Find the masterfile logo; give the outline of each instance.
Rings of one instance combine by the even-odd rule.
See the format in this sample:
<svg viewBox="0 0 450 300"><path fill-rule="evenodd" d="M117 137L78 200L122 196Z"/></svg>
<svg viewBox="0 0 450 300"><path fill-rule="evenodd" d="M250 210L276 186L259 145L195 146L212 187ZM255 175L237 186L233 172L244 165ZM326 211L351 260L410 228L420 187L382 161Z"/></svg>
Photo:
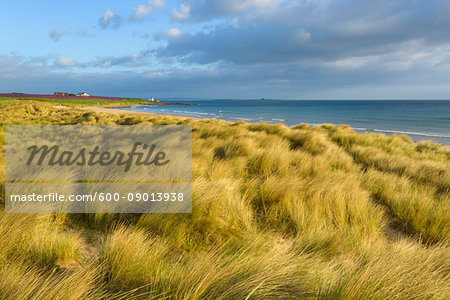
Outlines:
<svg viewBox="0 0 450 300"><path fill-rule="evenodd" d="M81 166L94 166L98 165L102 166L106 166L114 164L118 166L124 166L124 171L128 172L133 163L137 166L149 166L153 164L156 166L163 166L171 162L167 157L166 152L162 151L155 151L157 145L153 144L150 146L141 142L135 142L130 152L126 153L117 150L114 154L108 151L100 152L100 146L96 146L90 151L83 147L77 154L71 151L61 151L60 147L55 145L50 147L47 145L38 146L34 145L27 148L31 153L25 165L30 166L36 160L36 165L41 166L44 162L51 166L55 165L66 166L70 166L74 165ZM141 145L144 152L138 150Z"/></svg>
<svg viewBox="0 0 450 300"><path fill-rule="evenodd" d="M8 125L5 130L6 146L6 180L94 180L98 181L111 180L117 181L124 180L191 180L192 174L192 128L188 126L161 125L121 126L98 125L70 126L65 125L51 126L30 126Z"/></svg>
<svg viewBox="0 0 450 300"><path fill-rule="evenodd" d="M23 126L7 125L5 131L6 149L6 196L5 206L7 212L127 212L132 213L155 212L191 212L192 151L192 128L188 126L160 125L124 126Z"/></svg>

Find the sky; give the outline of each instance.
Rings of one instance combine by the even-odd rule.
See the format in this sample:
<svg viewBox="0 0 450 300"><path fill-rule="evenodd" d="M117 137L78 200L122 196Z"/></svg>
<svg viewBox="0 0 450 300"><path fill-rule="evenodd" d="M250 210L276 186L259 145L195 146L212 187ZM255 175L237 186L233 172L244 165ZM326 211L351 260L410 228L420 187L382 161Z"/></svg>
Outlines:
<svg viewBox="0 0 450 300"><path fill-rule="evenodd" d="M131 97L219 99L231 98L240 99L263 98L286 99L450 99L450 1L444 0L205 0L52 1L48 0L33 1L18 0L14 1L2 1L0 12L0 92L51 93L55 91L77 92L85 91L94 95Z"/></svg>

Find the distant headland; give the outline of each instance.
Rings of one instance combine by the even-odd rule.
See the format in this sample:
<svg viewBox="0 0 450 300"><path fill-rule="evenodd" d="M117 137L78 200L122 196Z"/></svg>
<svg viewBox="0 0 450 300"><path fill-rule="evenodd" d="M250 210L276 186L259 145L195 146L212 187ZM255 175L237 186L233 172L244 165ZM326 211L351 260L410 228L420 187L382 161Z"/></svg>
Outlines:
<svg viewBox="0 0 450 300"><path fill-rule="evenodd" d="M120 105L195 105L195 104L183 102L165 102L158 100L153 97L149 97L148 99L123 97L111 97L92 95L86 92L71 93L69 92L55 92L52 94L31 94L12 92L14 93L0 93L0 99L6 100L9 99L42 100L40 101L51 100L63 100L64 102L76 104L89 104L89 102L95 102L95 104L104 104L106 105L111 104L115 106Z"/></svg>

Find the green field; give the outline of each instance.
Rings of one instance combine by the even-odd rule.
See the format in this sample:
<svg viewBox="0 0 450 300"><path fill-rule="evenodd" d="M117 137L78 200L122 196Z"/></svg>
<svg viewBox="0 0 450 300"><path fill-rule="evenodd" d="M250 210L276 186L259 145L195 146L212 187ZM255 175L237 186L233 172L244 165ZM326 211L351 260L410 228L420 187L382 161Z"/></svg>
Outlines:
<svg viewBox="0 0 450 300"><path fill-rule="evenodd" d="M83 105L86 106L110 106L137 105L142 104L149 105L154 104L143 99L137 98L120 98L123 100L118 101L114 101L99 99L93 100L95 99L54 99L32 98L20 98L4 97L0 97L0 102L15 100L24 101L30 101L43 102L57 104L75 106Z"/></svg>
<svg viewBox="0 0 450 300"><path fill-rule="evenodd" d="M0 299L319 299L450 299L450 152L432 142L413 143L407 136L355 132L348 126L323 125L312 127L305 124L290 127L280 124L273 125L143 115L135 116L88 112L76 108L54 109L56 102L21 100L1 100L0 105L0 146L4 152L4 124L76 124L97 125L189 124L193 129L193 213L188 214L8 214L0 211ZM4 173L0 177L0 195L4 203ZM4 159L2 154L0 164L3 171Z"/></svg>

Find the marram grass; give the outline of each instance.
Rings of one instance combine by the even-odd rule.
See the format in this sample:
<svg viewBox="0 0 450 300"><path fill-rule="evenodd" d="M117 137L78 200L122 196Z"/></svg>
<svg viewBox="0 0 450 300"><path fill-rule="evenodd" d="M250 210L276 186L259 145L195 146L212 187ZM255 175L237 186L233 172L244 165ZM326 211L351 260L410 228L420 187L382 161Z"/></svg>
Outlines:
<svg viewBox="0 0 450 300"><path fill-rule="evenodd" d="M0 124L97 124L124 125L159 124L190 124L193 130L193 214L161 214L149 215L105 214L11 215L0 212L0 299L380 299L450 299L450 153L439 145L431 142L413 143L406 135L358 134L347 126L324 125L313 127L304 124L291 127L282 125L233 123L217 120L204 120L159 116L135 116L89 112L73 107L62 109L49 103L22 100L0 102ZM0 173L0 196L4 202L4 174ZM1 127L0 144L3 153L4 131ZM2 154L0 165L4 170L4 158Z"/></svg>

